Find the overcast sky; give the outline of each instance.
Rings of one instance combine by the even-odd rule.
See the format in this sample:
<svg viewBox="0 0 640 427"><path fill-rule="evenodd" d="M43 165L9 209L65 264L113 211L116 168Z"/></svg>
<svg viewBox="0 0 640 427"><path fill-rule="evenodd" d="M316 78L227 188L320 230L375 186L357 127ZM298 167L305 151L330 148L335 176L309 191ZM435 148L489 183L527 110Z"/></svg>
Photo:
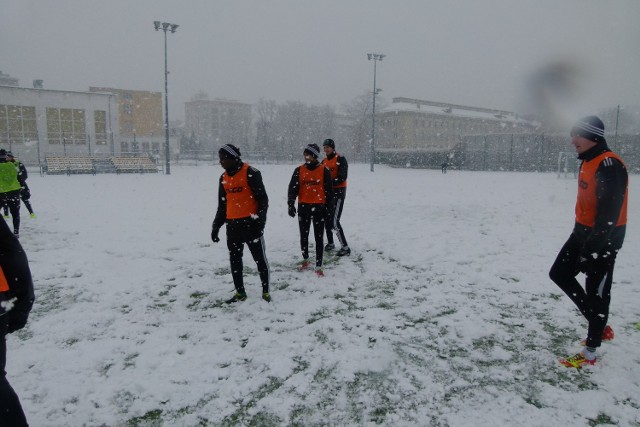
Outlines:
<svg viewBox="0 0 640 427"><path fill-rule="evenodd" d="M388 55L377 67L377 82L384 98L405 97L510 110L521 109L532 77L562 61L576 89L568 101L584 112L617 105L640 104L640 0L573 0L481 0L453 1L402 0L183 0L0 0L0 71L20 79L21 86L31 86L33 79L43 79L45 88L84 91L91 85L164 92L164 33L154 31L153 20L180 24L176 33L168 35L170 119L184 118L184 103L201 89L211 96L254 103L261 98L338 106L373 89L373 62L366 59L368 51Z"/></svg>

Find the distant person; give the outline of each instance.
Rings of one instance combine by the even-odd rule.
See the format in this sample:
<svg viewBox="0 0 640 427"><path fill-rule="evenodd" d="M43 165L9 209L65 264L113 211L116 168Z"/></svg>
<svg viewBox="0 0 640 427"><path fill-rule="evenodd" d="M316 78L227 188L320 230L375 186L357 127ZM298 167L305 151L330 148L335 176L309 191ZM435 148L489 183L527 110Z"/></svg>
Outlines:
<svg viewBox="0 0 640 427"><path fill-rule="evenodd" d="M443 174L446 174L447 172L448 163L446 161L441 164L441 170Z"/></svg>
<svg viewBox="0 0 640 427"><path fill-rule="evenodd" d="M313 222L316 255L315 266L315 273L320 277L325 276L322 269L324 252L323 241L325 226L325 221L331 221L332 215L333 195L331 175L328 169L319 162L320 150L317 144L308 144L303 151L305 163L295 169L288 187L288 213L292 218L298 213L298 219L300 235L300 243L303 260L299 270L305 270L310 267L309 256L309 232ZM296 212L295 203L298 198L298 209Z"/></svg>
<svg viewBox="0 0 640 427"><path fill-rule="evenodd" d="M7 157L7 161L12 162L18 167L18 180L21 184L20 197L25 206L28 210L32 219L36 217L30 202L31 193L26 181L28 177L28 173L26 168L24 164L16 159L10 151L6 153ZM6 219L8 216L8 206L4 205L4 213Z"/></svg>
<svg viewBox="0 0 640 427"><path fill-rule="evenodd" d="M607 325L614 267L617 254L622 247L625 236L627 220L628 174L622 159L608 148L604 135L604 124L597 116L588 116L578 121L571 130L571 141L581 162L579 170L577 199L575 211L575 223L572 233L560 251L549 273L550 277L567 295L574 303L588 322L588 329L583 351L560 361L564 366L579 368L585 365L594 365L597 359L596 350L603 340L611 340L614 336L612 328ZM585 289L575 278L581 272L585 274Z"/></svg>
<svg viewBox="0 0 640 427"><path fill-rule="evenodd" d="M8 206L12 216L13 226L14 236L19 237L20 220L20 194L21 186L18 177L18 167L14 163L7 160L7 153L5 149L0 149L0 206Z"/></svg>
<svg viewBox="0 0 640 427"><path fill-rule="evenodd" d="M327 244L325 250L330 251L335 249L332 229L335 231L341 246L340 250L337 253L338 256L346 256L350 255L351 251L349 247L340 222L346 196L348 172L348 164L347 159L335 151L335 143L333 139L324 139L323 146L325 157L321 163L330 171L334 196L332 209L333 213L332 219L326 223Z"/></svg>
<svg viewBox="0 0 640 427"><path fill-rule="evenodd" d="M6 377L6 356L7 350L6 335L21 329L25 326L34 301L34 293L32 279L26 255L17 239L4 221L0 221L0 426L15 427L29 426L19 399Z"/></svg>
<svg viewBox="0 0 640 427"><path fill-rule="evenodd" d="M242 162L240 150L235 145L227 144L221 147L219 151L220 164L225 171L220 177L218 192L218 209L212 225L211 239L215 243L219 242L219 229L226 223L227 246L229 251L231 272L236 292L233 297L224 302L231 303L246 300L247 296L243 281L243 248L247 245L257 266L262 284L262 299L270 303L271 299L269 288L270 276L269 264L266 255L266 248L263 234L266 223L268 206L269 201L260 171Z"/></svg>

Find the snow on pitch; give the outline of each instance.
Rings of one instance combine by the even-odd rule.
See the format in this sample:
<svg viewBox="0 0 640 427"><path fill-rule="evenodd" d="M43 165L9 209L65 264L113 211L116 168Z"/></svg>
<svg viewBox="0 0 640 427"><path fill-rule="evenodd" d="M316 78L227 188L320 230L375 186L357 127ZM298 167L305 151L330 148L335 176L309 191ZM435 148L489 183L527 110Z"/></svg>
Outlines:
<svg viewBox="0 0 640 427"><path fill-rule="evenodd" d="M30 258L38 298L27 329L8 338L8 376L21 398L32 426L199 425L287 425L582 426L592 422L637 425L640 421L640 333L633 325L640 320L637 254L640 250L638 178L631 176L630 225L614 278L611 320L617 340L603 346L599 366L579 372L561 367L555 360L577 350L587 324L547 276L548 269L571 230L576 184L573 179L557 179L555 174L464 172L378 168L371 174L367 165L352 165L342 223L354 253L347 259L328 259L324 278L294 270L300 258L297 222L287 216L286 190L294 165L259 165L271 201L265 239L272 272L272 304L261 301L259 279L249 253L245 251L247 302L228 307L220 303L233 292L224 233L218 245L208 240L215 207L220 166L173 166L171 175L29 176L37 219L23 218L22 242Z"/></svg>

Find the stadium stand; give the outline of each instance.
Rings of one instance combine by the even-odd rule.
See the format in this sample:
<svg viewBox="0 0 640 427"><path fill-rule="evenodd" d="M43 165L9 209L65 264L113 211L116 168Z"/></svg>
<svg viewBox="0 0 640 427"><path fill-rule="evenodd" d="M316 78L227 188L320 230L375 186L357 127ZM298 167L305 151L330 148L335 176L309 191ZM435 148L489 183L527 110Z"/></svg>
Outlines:
<svg viewBox="0 0 640 427"><path fill-rule="evenodd" d="M157 165L148 157L144 156L142 157L112 157L112 162L115 167L116 173L145 173L150 172L157 173L158 171Z"/></svg>
<svg viewBox="0 0 640 427"><path fill-rule="evenodd" d="M103 156L71 155L66 156L65 155L46 155L43 170L45 174L65 174L69 175L74 174L118 173L158 173L158 167L154 161L147 155L131 157L132 156L117 156L107 157Z"/></svg>

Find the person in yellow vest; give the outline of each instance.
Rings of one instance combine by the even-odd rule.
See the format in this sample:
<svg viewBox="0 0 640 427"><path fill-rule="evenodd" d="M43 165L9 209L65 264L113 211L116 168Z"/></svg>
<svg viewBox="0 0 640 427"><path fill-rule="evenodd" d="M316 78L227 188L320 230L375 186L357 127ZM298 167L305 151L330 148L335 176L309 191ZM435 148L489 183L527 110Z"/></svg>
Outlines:
<svg viewBox="0 0 640 427"><path fill-rule="evenodd" d="M266 253L266 247L264 239L264 229L266 224L268 205L269 201L260 171L250 166L242 161L240 151L235 145L225 144L219 150L220 163L225 172L220 176L218 194L218 208L212 226L211 238L214 243L219 242L219 229L226 223L227 246L229 251L231 271L235 289L235 295L224 302L231 303L246 300L247 296L243 281L243 248L247 245L257 266L262 284L262 299L271 302L269 286L270 280L270 271Z"/></svg>
<svg viewBox="0 0 640 427"><path fill-rule="evenodd" d="M10 151L6 153L7 161L15 164L18 169L18 180L21 185L20 197L29 212L31 218L36 218L35 214L30 201L31 195L30 190L26 181L28 177L28 173L25 165L21 162L20 162ZM5 206L5 219L8 215L8 208L9 207Z"/></svg>
<svg viewBox="0 0 640 427"><path fill-rule="evenodd" d="M326 221L330 222L333 215L333 195L331 175L328 169L319 162L320 150L317 144L308 144L303 151L305 163L295 169L288 187L288 214L292 217L298 214L300 237L300 243L303 260L299 270L304 270L310 267L309 256L309 233L312 222L314 231L316 256L315 272L319 277L324 276L322 268L324 248L323 241ZM296 212L295 203L298 198L298 208Z"/></svg>
<svg viewBox="0 0 640 427"><path fill-rule="evenodd" d="M7 153L5 149L0 149L0 206L8 206L12 216L13 224L13 231L16 237L19 237L20 217L20 197L21 185L18 178L18 167L14 163L7 160Z"/></svg>
<svg viewBox="0 0 640 427"><path fill-rule="evenodd" d="M340 243L341 247L337 253L338 256L346 256L350 255L351 251L348 245L340 220L342 213L346 196L348 171L348 164L347 159L335 151L335 143L333 139L325 139L323 143L323 148L325 155L322 164L329 169L331 175L334 197L333 208L333 216L330 221L326 223L327 244L325 250L330 251L335 249L332 231L334 229Z"/></svg>
<svg viewBox="0 0 640 427"><path fill-rule="evenodd" d="M3 219L0 223L0 426L10 426L20 427L28 425L26 418L19 399L6 377L6 352L7 348L6 335L12 333L25 327L31 309L35 299L32 279L27 257L19 241L13 234Z"/></svg>
<svg viewBox="0 0 640 427"><path fill-rule="evenodd" d="M588 116L578 121L571 130L571 141L581 161L578 180L578 191L575 212L575 225L569 238L561 249L548 275L570 298L588 322L588 330L583 349L579 354L559 360L564 366L577 368L597 363L596 350L603 341L614 339L613 329L607 325L614 267L617 255L623 244L626 230L628 193L628 174L623 160L608 148L604 135L604 124L597 116ZM585 288L581 286L576 277L581 271L585 276Z"/></svg>

